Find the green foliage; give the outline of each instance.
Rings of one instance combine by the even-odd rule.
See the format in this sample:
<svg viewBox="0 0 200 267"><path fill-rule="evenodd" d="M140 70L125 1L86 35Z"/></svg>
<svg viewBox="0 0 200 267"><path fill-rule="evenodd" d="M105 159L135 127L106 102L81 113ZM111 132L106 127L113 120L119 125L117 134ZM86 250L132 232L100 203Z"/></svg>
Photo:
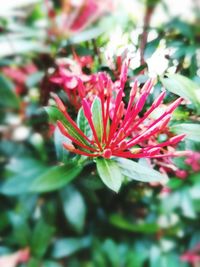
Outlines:
<svg viewBox="0 0 200 267"><path fill-rule="evenodd" d="M188 78L183 76L179 74L167 74L168 78L162 78L161 80L164 86L170 91L182 97L191 101L197 108L199 111L200 105L200 89L198 85L194 82Z"/></svg>
<svg viewBox="0 0 200 267"><path fill-rule="evenodd" d="M200 139L200 124L186 123L181 123L183 124L178 124L174 125L171 127L172 131L173 131L178 134L186 134L186 138L187 138L194 141L198 142Z"/></svg>
<svg viewBox="0 0 200 267"><path fill-rule="evenodd" d="M12 84L12 82L8 80L5 76L1 75L0 76L0 87L1 93L0 104L0 108L4 107L9 108L19 109L19 105L20 101L19 99L14 92L14 84Z"/></svg>
<svg viewBox="0 0 200 267"><path fill-rule="evenodd" d="M69 256L78 251L88 247L91 243L91 241L90 237L83 237L81 238L70 238L60 239L56 240L52 249L52 254L53 258L57 258L57 259Z"/></svg>
<svg viewBox="0 0 200 267"><path fill-rule="evenodd" d="M26 170L23 174L17 174L10 178L1 186L0 191L3 194L12 196L30 192L48 192L56 190L64 186L69 183L76 178L79 173L81 172L82 168L73 163L69 163L63 166L49 167L45 167L38 164L36 169L33 165L31 170Z"/></svg>
<svg viewBox="0 0 200 267"><path fill-rule="evenodd" d="M76 188L72 186L68 186L61 191L61 197L64 213L66 218L72 226L77 232L82 232L85 224L86 210L86 205L82 195L81 194Z"/></svg>
<svg viewBox="0 0 200 267"><path fill-rule="evenodd" d="M48 171L36 178L30 186L29 190L32 192L49 192L55 190L56 190L71 182L80 173L82 168L76 164L73 163L69 163L69 164L62 166L51 167Z"/></svg>
<svg viewBox="0 0 200 267"><path fill-rule="evenodd" d="M105 184L107 186L111 189L116 192L118 192L120 188L124 178L117 163L111 160L101 158L97 158L96 160L97 168L98 173L100 177Z"/></svg>
<svg viewBox="0 0 200 267"><path fill-rule="evenodd" d="M131 160L122 158L118 158L117 160L122 171L123 175L131 179L143 182L153 182L166 183L168 179L167 178L167 177L163 175L159 172L154 170L150 167L146 166L144 166L144 164L137 163Z"/></svg>
<svg viewBox="0 0 200 267"><path fill-rule="evenodd" d="M95 98L94 103L93 101L91 112L92 110L92 119L94 123L94 125L99 141L101 142L103 135L103 124L102 113L101 102L99 98Z"/></svg>
<svg viewBox="0 0 200 267"><path fill-rule="evenodd" d="M112 157L110 159L98 158L93 160L88 157L75 155L63 148L63 142L72 143L69 139L61 133L56 124L58 120L62 122L70 134L84 144L91 145L75 129L67 118L55 107L50 92L58 94L66 106L68 113L82 131L92 140L93 135L82 108L77 111L64 91L65 87L50 82L49 78L61 62L65 69L87 80L90 74L100 71L110 74L114 83L119 76L121 64L119 54L124 58L127 53L132 55L129 73L130 83L137 78L141 86L149 77L158 76L160 81L146 102L144 112L150 107L163 86L168 90L163 106L168 105L179 96L185 99L175 111L167 132L159 132L158 143L166 142L173 134L186 134L185 140L175 147L179 151L187 150L200 152L200 127L199 123L200 99L199 34L200 30L198 8L194 8L193 19L189 22L182 15L174 17L176 1L171 5L163 0L121 1L120 7L113 12L111 16L102 17L86 28L70 35L65 26L59 35L54 34L54 22L48 18L45 1L30 0L28 1L8 1L1 4L0 35L0 122L0 261L2 256L9 255L28 247L31 255L28 262L20 263L17 267L166 267L189 267L193 265L180 259L181 255L200 244L199 218L200 212L200 173L193 170L194 159L188 165L185 157L174 158L170 161L144 159L136 160ZM92 119L100 141L103 137L101 100L96 98L92 106ZM79 56L92 56L92 61L81 69L79 64L74 64L75 53ZM62 24L62 14L61 1L53 0L54 10L58 16L55 20ZM167 19L159 22L151 21L155 17L163 17L159 10L168 15ZM182 179L175 176L179 170L186 171L187 177ZM139 55L144 44L144 64L139 64ZM4 68L12 69L13 78L6 73ZM130 88L127 83L124 88L128 96ZM146 15L146 20L150 20L147 26L142 20ZM145 25L145 31L141 33L141 25ZM94 91L99 89L94 80ZM127 2L128 6L124 9L123 2ZM30 65L35 66L30 72ZM160 172L167 172L168 177ZM162 110L156 110L158 115ZM89 94L86 98L94 97ZM119 85L117 81L116 91ZM107 132L110 126L108 122Z"/></svg>

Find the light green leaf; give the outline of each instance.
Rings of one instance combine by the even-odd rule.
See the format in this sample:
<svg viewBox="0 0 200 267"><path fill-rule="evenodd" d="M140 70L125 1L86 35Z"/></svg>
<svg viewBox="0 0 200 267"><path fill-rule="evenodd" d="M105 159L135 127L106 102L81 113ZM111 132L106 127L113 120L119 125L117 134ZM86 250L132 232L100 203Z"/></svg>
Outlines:
<svg viewBox="0 0 200 267"><path fill-rule="evenodd" d="M44 173L46 169L44 166L40 166L39 164L34 166L36 167L34 169L32 166L32 168L13 176L14 177L10 178L4 182L0 188L0 193L5 194L3 195L13 196L28 193L31 185L35 179L43 173Z"/></svg>
<svg viewBox="0 0 200 267"><path fill-rule="evenodd" d="M171 131L172 131L178 134L186 134L186 138L195 141L200 142L200 124L187 123L183 123L181 124L177 124L170 127Z"/></svg>
<svg viewBox="0 0 200 267"><path fill-rule="evenodd" d="M102 141L103 133L103 126L102 111L101 102L99 98L97 97L96 97L92 105L91 112L92 110L92 118L97 135L100 142Z"/></svg>
<svg viewBox="0 0 200 267"><path fill-rule="evenodd" d="M167 74L168 78L161 78L161 82L163 83L164 87L173 93L178 95L189 100L199 108L200 104L200 86L199 86L194 82L186 77L183 76L179 74Z"/></svg>
<svg viewBox="0 0 200 267"><path fill-rule="evenodd" d="M42 43L41 41L33 40L23 39L23 36L17 36L19 34L12 33L14 34L10 35L9 40L14 45L10 46L9 43L4 36L4 39L0 37L0 57L5 57L12 56L18 54L23 54L30 52L39 52L37 53L45 52L49 51L49 48ZM39 36L39 32L41 37L45 35L41 34L38 30L38 34Z"/></svg>
<svg viewBox="0 0 200 267"><path fill-rule="evenodd" d="M64 161L68 158L69 153L70 152L63 147L63 142L67 143L71 143L71 140L70 140L65 136L61 133L58 127L56 127L54 133L54 142L56 153L57 159L63 162Z"/></svg>
<svg viewBox="0 0 200 267"><path fill-rule="evenodd" d="M31 183L30 190L32 192L48 192L59 189L67 184L77 177L80 172L81 172L82 168L76 164L69 163L68 165L52 167L46 172L40 176L36 178L32 184Z"/></svg>
<svg viewBox="0 0 200 267"><path fill-rule="evenodd" d="M111 189L116 192L118 192L121 186L122 182L124 178L118 165L115 161L108 159L101 158L97 158L96 160L97 168L98 173L100 177L106 186L107 186Z"/></svg>
<svg viewBox="0 0 200 267"><path fill-rule="evenodd" d="M26 84L28 88L30 88L37 85L42 79L44 77L44 73L42 71L38 71L28 76L26 80Z"/></svg>
<svg viewBox="0 0 200 267"><path fill-rule="evenodd" d="M74 229L78 231L76 232L81 232L83 229L85 221L86 211L86 207L85 202L81 194L75 187L71 186L68 186L61 191L61 196L63 208L65 215L67 219Z"/></svg>
<svg viewBox="0 0 200 267"><path fill-rule="evenodd" d="M55 242L53 247L52 256L57 259L69 256L72 254L73 254L82 249L89 247L91 244L91 238L89 237L85 237L81 238L66 238L60 239L56 241Z"/></svg>
<svg viewBox="0 0 200 267"><path fill-rule="evenodd" d="M16 195L33 192L47 192L59 189L70 182L78 176L82 169L83 168L74 163L68 163L67 165L51 167L47 168L46 166L40 165L34 167L22 173L15 175L11 178L4 182L0 188L0 193L7 195Z"/></svg>
<svg viewBox="0 0 200 267"><path fill-rule="evenodd" d="M194 208L194 206L191 195L190 194L187 189L183 189L182 193L181 191L180 199L181 197L180 205L182 209L183 215L189 218L194 219L196 216Z"/></svg>
<svg viewBox="0 0 200 267"><path fill-rule="evenodd" d="M168 181L167 177L163 175L159 172L143 164L138 163L128 159L121 158L117 158L117 160L121 169L123 174L129 178L135 180L143 182L156 182L165 183Z"/></svg>
<svg viewBox="0 0 200 267"><path fill-rule="evenodd" d="M92 136L92 132L87 119L86 118L84 114L83 108L80 108L77 116L77 124L80 129L81 129L84 134L90 138Z"/></svg>

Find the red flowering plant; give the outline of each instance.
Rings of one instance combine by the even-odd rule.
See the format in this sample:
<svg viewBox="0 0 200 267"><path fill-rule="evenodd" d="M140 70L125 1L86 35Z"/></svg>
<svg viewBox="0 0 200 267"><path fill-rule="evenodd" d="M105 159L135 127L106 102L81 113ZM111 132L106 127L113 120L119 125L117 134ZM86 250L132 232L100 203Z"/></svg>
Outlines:
<svg viewBox="0 0 200 267"><path fill-rule="evenodd" d="M161 105L165 96L165 91L161 92L159 96L154 100L149 109L142 113L144 107L147 99L153 89L154 81L150 78L139 91L137 80L134 82L130 91L127 105L124 100L126 92L124 90L127 79L128 67L124 62L119 80L112 82L108 75L100 73L96 74L95 86L96 90L92 98L87 97L90 93L80 78L77 77L77 89L79 93L81 106L78 112L77 122L72 118L63 102L57 95L53 94L53 97L58 107L57 114L54 118L58 128L67 141L62 142L65 149L73 154L84 156L84 158L94 159L97 165L97 170L104 183L114 191L118 191L122 182L128 178L150 182L162 182L167 177L148 167L145 167L129 159L150 158L148 159L170 158L178 155L176 151L169 151L165 148L171 146L175 147L184 138L184 134L172 136L164 142L160 143L156 142L150 143L149 140L156 137L159 133L167 130L173 111L181 104L182 97L169 104L164 112L157 118L153 120L149 118L153 111ZM51 113L47 107L47 111L50 115ZM106 81L102 78L107 77Z"/></svg>
<svg viewBox="0 0 200 267"><path fill-rule="evenodd" d="M87 94L92 96L95 90L95 86L97 82L97 74L86 74L83 70L84 66L90 69L93 63L93 60L91 56L78 56L74 51L74 59L63 59L57 60L57 67L55 71L48 80L53 83L59 85L65 92L68 98L70 104L77 110L81 107L81 103L80 99ZM81 90L80 82L84 84L84 90Z"/></svg>
<svg viewBox="0 0 200 267"><path fill-rule="evenodd" d="M193 267L199 266L200 260L200 243L197 243L195 247L181 255L181 257L180 257L182 261L190 263Z"/></svg>
<svg viewBox="0 0 200 267"><path fill-rule="evenodd" d="M26 89L26 83L28 76L37 72L37 68L34 64L30 63L32 64L28 64L22 67L12 66L6 66L1 68L2 73L10 79L12 80L15 85L15 93L19 95L25 93Z"/></svg>
<svg viewBox="0 0 200 267"><path fill-rule="evenodd" d="M67 0L61 0L61 10L60 15L56 14L55 10L53 6L53 2L49 0L46 0L46 6L48 11L48 15L51 25L49 32L52 35L63 37L69 36L81 31L100 18L106 13L111 12L114 8L114 0L81 0L77 1Z"/></svg>

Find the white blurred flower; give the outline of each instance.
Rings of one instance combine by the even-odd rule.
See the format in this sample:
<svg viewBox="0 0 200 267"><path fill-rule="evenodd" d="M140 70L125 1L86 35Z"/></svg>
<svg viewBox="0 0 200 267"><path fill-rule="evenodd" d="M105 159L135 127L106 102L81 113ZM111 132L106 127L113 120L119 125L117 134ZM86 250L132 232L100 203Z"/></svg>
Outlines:
<svg viewBox="0 0 200 267"><path fill-rule="evenodd" d="M169 54L166 52L168 52L166 48L165 43L161 41L160 44L157 49L150 58L146 60L148 66L149 74L150 77L154 77L158 75L162 75L166 70L168 67L168 59L166 59L166 54Z"/></svg>
<svg viewBox="0 0 200 267"><path fill-rule="evenodd" d="M27 139L30 133L30 129L28 127L22 126L18 126L20 127L17 127L14 131L12 135L12 139L15 141L23 141Z"/></svg>
<svg viewBox="0 0 200 267"><path fill-rule="evenodd" d="M158 219L158 224L161 226L159 227L166 228L176 225L178 223L179 219L178 215L174 213L167 215L161 215Z"/></svg>

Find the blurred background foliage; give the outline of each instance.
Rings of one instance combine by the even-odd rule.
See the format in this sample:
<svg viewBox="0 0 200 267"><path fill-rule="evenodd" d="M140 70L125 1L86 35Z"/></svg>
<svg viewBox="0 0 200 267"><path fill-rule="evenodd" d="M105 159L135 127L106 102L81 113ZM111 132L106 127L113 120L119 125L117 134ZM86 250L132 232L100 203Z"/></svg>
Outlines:
<svg viewBox="0 0 200 267"><path fill-rule="evenodd" d="M72 162L67 167L57 164L64 160L66 164L69 159L68 153L61 148L62 137L58 131L54 132L43 107L51 103L50 91L62 93L59 88L49 82L49 78L59 62L67 57L73 59L74 50L79 57L92 56L92 63L84 66L84 71L88 73L104 70L114 76L117 56L129 53L131 57L129 76L135 76L142 82L153 76L158 78L155 94L163 85L169 90L167 100L173 99L171 92L184 97L186 106L178 108L174 114L173 130L178 133L186 133L187 137L181 149L189 149L198 152L200 148L200 126L199 122L200 104L200 3L194 0L180 1L153 0L139 1L122 0L111 5L111 1L101 1L103 11L89 24L78 30L73 30L62 25L66 13L65 6L71 1L9 0L2 3L0 13L0 134L1 138L0 149L0 255L10 255L25 248L29 249L28 262L19 261L17 267L60 267L64 266L75 267L151 267L200 266L200 225L199 221L200 205L200 173L192 171L182 158L174 160L179 168L188 171L188 176L184 179L172 174L166 187L134 182L124 185L119 194L113 193L102 184L92 164L83 169ZM10 267L9 263L3 265L0 260L1 267ZM77 179L69 183L75 176Z"/></svg>

